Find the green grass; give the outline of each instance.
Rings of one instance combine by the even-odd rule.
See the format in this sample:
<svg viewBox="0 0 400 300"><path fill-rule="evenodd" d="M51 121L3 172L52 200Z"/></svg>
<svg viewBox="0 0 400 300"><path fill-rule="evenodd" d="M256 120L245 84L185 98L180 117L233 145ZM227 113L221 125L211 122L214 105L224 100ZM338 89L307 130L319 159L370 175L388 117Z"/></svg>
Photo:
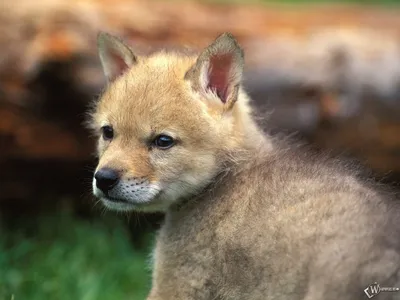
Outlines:
<svg viewBox="0 0 400 300"><path fill-rule="evenodd" d="M43 300L48 299L67 300L88 300L145 299L150 285L150 278L148 263L148 254L133 251L128 234L121 220L106 217L90 222L67 215L43 217L25 222L16 229L10 230L0 229L0 300Z"/></svg>

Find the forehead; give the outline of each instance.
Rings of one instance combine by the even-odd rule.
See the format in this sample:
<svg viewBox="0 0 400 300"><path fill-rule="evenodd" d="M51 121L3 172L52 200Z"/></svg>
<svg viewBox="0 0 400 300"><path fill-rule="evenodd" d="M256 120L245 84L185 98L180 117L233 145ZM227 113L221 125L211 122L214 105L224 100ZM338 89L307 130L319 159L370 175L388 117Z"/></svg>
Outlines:
<svg viewBox="0 0 400 300"><path fill-rule="evenodd" d="M201 105L193 99L193 95L191 95L189 85L184 80L184 76L187 71L195 62L195 57L181 56L174 54L160 53L153 56L139 60L138 64L134 66L124 75L111 84L101 97L97 110L96 119L98 123L111 123L115 126L120 128L129 127L129 130L138 129L148 129L161 130L174 124L178 126L181 125L191 126L190 124L194 122L201 110Z"/></svg>

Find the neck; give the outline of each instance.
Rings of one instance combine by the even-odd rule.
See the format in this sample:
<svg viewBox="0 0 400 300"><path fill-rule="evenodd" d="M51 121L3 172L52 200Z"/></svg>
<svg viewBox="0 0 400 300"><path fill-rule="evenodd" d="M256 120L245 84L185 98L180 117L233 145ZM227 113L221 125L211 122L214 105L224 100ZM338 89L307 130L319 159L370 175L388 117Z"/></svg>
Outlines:
<svg viewBox="0 0 400 300"><path fill-rule="evenodd" d="M251 151L257 151L261 148L272 150L272 145L271 138L265 133L261 129L255 122L252 108L250 104L251 100L249 96L241 89L239 90L238 100L235 104L233 111L235 123L232 133L234 135L239 135L238 139L239 141L239 148L248 149Z"/></svg>
<svg viewBox="0 0 400 300"><path fill-rule="evenodd" d="M227 180L239 172L248 168L258 160L273 151L272 139L261 130L253 119L251 108L249 104L250 99L245 92L241 90L239 94L239 98L232 111L235 122L231 132L233 143L232 141L231 147L222 149L217 160L220 164L220 168L215 177L211 180L209 184L193 196L183 199L176 204L170 207L169 211L178 211L196 201L197 200L211 197L212 192L219 188L220 185L224 185Z"/></svg>
<svg viewBox="0 0 400 300"><path fill-rule="evenodd" d="M253 167L256 164L265 156L272 152L272 144L270 139L259 129L252 119L250 123L245 123L250 126L246 127L248 134L243 134L244 138L241 143L238 143L238 146L231 149L222 151L219 156L218 161L220 164L220 170L210 182L209 184L199 191L194 196L183 199L171 207L168 211L171 212L178 212L184 209L190 209L190 207L194 207L197 203L205 201L207 199L212 199L215 192L221 187L225 188L228 183L241 172Z"/></svg>

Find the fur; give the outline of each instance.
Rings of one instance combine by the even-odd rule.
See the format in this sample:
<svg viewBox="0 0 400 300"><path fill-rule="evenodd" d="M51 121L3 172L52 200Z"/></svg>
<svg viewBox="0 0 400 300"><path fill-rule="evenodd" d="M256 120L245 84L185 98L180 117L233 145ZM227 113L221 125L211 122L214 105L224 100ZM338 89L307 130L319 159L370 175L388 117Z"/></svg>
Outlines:
<svg viewBox="0 0 400 300"><path fill-rule="evenodd" d="M166 213L165 221L158 235L154 256L153 284L147 300L237 300L241 299L258 300L274 299L309 300L365 300L364 288L375 281L386 287L400 287L400 209L394 193L367 179L357 166L313 152L304 147L273 138L263 133L253 120L248 97L242 87L243 52L232 35L225 34L220 36L198 56L162 51L146 57L138 57L116 38L102 44L99 50L101 55L108 52L104 47L120 50L120 57L126 62L135 62L118 71L117 76L108 76L112 58L104 54L102 59L109 82L91 114L90 126L99 137L98 149L99 163L96 170L105 167L117 170L121 177L119 183L107 195L99 190L93 179L93 192L108 208L121 211L162 211ZM177 141L172 148L165 150L155 148L152 142L158 134L167 134ZM115 135L111 141L101 138L101 128L105 125L112 126ZM400 292L381 292L377 299L400 299Z"/></svg>

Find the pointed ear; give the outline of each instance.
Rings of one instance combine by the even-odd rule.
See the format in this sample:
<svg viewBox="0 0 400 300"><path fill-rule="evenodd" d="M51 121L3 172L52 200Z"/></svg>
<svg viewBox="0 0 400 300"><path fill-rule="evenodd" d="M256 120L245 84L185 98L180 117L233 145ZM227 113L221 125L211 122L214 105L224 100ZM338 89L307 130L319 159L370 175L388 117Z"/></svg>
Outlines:
<svg viewBox="0 0 400 300"><path fill-rule="evenodd" d="M98 50L99 56L103 70L108 82L114 81L117 77L121 75L125 72L133 65L137 62L137 58L129 47L120 39L116 37L104 32L99 32L97 40Z"/></svg>
<svg viewBox="0 0 400 300"><path fill-rule="evenodd" d="M237 100L239 86L241 82L244 64L244 55L243 51L231 33L224 33L216 38L214 42L206 48L203 51L199 56L194 66L189 69L185 75L185 79L191 81L193 88L199 92L204 94L213 93L219 98L222 103L227 104L230 108Z"/></svg>

